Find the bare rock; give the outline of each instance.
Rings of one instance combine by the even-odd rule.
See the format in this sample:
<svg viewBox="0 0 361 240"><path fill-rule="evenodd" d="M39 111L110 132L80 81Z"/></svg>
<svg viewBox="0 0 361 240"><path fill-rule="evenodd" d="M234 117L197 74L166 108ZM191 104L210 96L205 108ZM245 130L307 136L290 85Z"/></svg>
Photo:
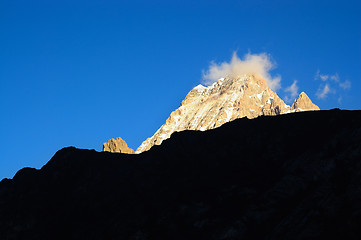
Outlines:
<svg viewBox="0 0 361 240"><path fill-rule="evenodd" d="M294 102L291 107L291 109L297 112L303 111L308 110L306 111L315 110L320 110L318 106L312 103L312 102L309 97L308 97L306 93L302 92L299 96Z"/></svg>
<svg viewBox="0 0 361 240"><path fill-rule="evenodd" d="M103 151L111 152L120 153L134 154L134 150L128 147L127 143L121 138L119 137L115 139L112 138L105 143L103 143Z"/></svg>

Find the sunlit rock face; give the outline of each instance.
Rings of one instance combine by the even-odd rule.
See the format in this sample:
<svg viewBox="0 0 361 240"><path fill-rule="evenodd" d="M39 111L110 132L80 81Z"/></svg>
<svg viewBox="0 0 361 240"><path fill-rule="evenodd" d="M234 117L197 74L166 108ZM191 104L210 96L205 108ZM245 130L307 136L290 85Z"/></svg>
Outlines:
<svg viewBox="0 0 361 240"><path fill-rule="evenodd" d="M120 153L134 154L134 150L128 147L127 143L121 138L119 137L115 139L112 138L105 143L103 143L103 151L111 152Z"/></svg>
<svg viewBox="0 0 361 240"><path fill-rule="evenodd" d="M317 105L313 104L309 97L305 94L307 93L302 92L299 96L294 102L291 107L294 111L298 112L303 111L315 110L319 110L319 108Z"/></svg>
<svg viewBox="0 0 361 240"><path fill-rule="evenodd" d="M166 122L157 131L154 135L143 142L136 151L137 154L148 150L154 145L160 145L164 140L169 138L173 132L188 130L198 130L203 131L215 128L220 126L235 119L244 117L253 118L264 115L276 115L302 111L319 110L319 107L313 103L303 91L291 106L287 105L277 94L268 87L266 81L258 75L251 74L242 76L222 78L210 86L206 87L201 85L197 86L190 91L182 102L179 108L172 112Z"/></svg>

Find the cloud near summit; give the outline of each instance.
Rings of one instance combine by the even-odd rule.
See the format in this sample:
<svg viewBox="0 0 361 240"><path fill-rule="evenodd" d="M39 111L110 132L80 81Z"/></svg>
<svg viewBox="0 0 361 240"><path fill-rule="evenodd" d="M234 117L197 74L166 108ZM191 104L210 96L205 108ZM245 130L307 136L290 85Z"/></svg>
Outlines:
<svg viewBox="0 0 361 240"><path fill-rule="evenodd" d="M255 73L260 75L266 80L269 87L273 90L278 90L281 86L281 78L279 75L275 77L271 77L269 71L275 67L275 63L271 61L269 55L265 53L255 54L248 53L241 59L238 57L236 52L234 52L230 61L231 62L223 62L218 64L214 62L211 63L207 71L203 71L203 83L206 85L210 85L215 82L219 79L226 76L235 76Z"/></svg>

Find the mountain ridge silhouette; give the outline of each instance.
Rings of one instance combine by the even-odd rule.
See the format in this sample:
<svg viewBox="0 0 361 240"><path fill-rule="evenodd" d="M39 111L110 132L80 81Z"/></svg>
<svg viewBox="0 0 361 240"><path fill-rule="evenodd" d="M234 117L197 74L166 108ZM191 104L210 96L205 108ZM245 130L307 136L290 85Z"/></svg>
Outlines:
<svg viewBox="0 0 361 240"><path fill-rule="evenodd" d="M361 218L361 192L358 187L361 180L361 111L334 110L305 112L275 116L264 116L253 119L238 119L211 130L176 132L161 145L152 147L149 151L137 155L103 152L68 147L60 150L39 170L27 168L18 171L13 179L3 179L0 183L0 239L236 239L301 239L338 238L358 239L361 233L359 226Z"/></svg>

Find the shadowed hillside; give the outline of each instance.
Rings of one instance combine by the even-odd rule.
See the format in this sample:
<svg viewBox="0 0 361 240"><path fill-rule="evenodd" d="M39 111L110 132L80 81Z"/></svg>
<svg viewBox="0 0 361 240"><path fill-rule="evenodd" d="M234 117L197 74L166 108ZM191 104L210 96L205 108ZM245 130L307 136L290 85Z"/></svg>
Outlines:
<svg viewBox="0 0 361 240"><path fill-rule="evenodd" d="M173 134L171 138L147 152L137 155L82 150L71 147L62 149L40 170L25 168L19 171L12 180L5 179L0 182L0 239L184 239L319 239L323 237L345 239L360 239L361 232L361 111L330 110L326 111L306 112L252 119L239 119L209 131L186 131Z"/></svg>

